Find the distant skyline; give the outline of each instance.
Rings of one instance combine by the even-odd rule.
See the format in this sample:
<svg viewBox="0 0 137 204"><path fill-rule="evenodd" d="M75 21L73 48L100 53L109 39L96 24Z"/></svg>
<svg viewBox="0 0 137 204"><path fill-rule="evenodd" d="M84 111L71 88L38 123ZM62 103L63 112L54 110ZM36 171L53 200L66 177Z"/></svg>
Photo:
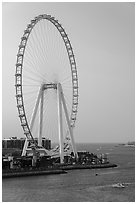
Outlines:
<svg viewBox="0 0 137 204"><path fill-rule="evenodd" d="M76 142L95 142L126 142L135 140L135 53L135 3L123 2L125 3L94 3L90 2L86 3L82 2L76 3L63 3L54 2L50 3L46 2L38 3L39 2L24 3L11 3L3 2L2 7L2 93L2 138L14 137L23 137L24 135L19 119L16 105L14 84L15 82L15 68L18 46L24 30L31 19L40 14L46 13L56 17L63 26L68 34L73 47L76 59L79 81L79 99L78 114L74 133Z"/></svg>

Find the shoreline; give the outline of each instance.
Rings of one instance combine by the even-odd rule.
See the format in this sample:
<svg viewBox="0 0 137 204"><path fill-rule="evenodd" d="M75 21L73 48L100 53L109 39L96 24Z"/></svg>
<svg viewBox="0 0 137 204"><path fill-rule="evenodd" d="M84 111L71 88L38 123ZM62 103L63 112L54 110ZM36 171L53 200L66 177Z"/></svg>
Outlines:
<svg viewBox="0 0 137 204"><path fill-rule="evenodd" d="M22 171L18 172L20 171L14 172L2 173L2 178L9 178L18 177L31 176L40 175L44 175L59 174L63 174L68 173L64 170L60 169L54 169L52 170L35 170L31 171L33 170L26 171Z"/></svg>
<svg viewBox="0 0 137 204"><path fill-rule="evenodd" d="M59 167L63 170L67 170L82 169L91 169L106 168L113 168L118 166L116 164L108 163L106 164L96 164L92 165L90 164L84 165L80 165L76 164L76 165L65 166Z"/></svg>
<svg viewBox="0 0 137 204"><path fill-rule="evenodd" d="M55 167L57 168L51 169L44 169L28 170L18 171L14 170L9 172L3 172L2 174L2 178L6 178L21 177L28 176L43 175L60 174L64 174L68 172L65 170L69 170L86 169L90 169L107 168L113 168L118 166L115 164L107 163L109 164L104 164L88 165L77 165L79 164L71 165L63 165L65 166L61 165Z"/></svg>

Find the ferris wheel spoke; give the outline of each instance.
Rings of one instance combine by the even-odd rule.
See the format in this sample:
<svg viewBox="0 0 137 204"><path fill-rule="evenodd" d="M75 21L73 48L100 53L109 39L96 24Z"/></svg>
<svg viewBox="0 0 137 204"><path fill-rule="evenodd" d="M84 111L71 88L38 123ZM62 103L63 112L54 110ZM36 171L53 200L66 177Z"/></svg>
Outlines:
<svg viewBox="0 0 137 204"><path fill-rule="evenodd" d="M32 76L32 75L36 78L40 78L41 80L45 80L45 78L38 72L37 72L33 69L32 68L29 72L29 67L30 67L32 66L27 66L28 69L24 71L28 73L25 74L29 73L28 74Z"/></svg>
<svg viewBox="0 0 137 204"><path fill-rule="evenodd" d="M39 70L37 68L39 65L37 58L36 54L35 56L35 51L32 49L28 47L26 51L26 56L27 54L26 58L25 63L31 65L30 68L32 69L33 68L34 69L35 67L35 70L38 74L39 72ZM31 54L32 53L34 54Z"/></svg>
<svg viewBox="0 0 137 204"><path fill-rule="evenodd" d="M39 87L39 84L31 85L33 84L25 84L21 86L24 87Z"/></svg>
<svg viewBox="0 0 137 204"><path fill-rule="evenodd" d="M71 77L69 76L68 76L62 80L61 83L62 84L63 84L67 83L71 81Z"/></svg>
<svg viewBox="0 0 137 204"><path fill-rule="evenodd" d="M46 58L46 55L45 54L47 51L44 49L44 46L43 46L43 38L41 38L40 47L42 53L43 61L46 62L48 58L48 57ZM38 31L39 31L39 33L37 33L37 35L40 35L41 32L42 32L41 26L42 27L42 24L39 25L40 28L39 29ZM40 31L41 31L41 32ZM46 45L46 44L45 44Z"/></svg>
<svg viewBox="0 0 137 204"><path fill-rule="evenodd" d="M32 64L34 65L32 66L34 70L35 68L36 72L40 73L39 72L39 68L38 70L39 65L38 56L37 57L38 54L36 50L36 49L33 48L33 43L31 46L31 43L29 47L28 45L27 52L27 56L25 61L27 64L28 61Z"/></svg>
<svg viewBox="0 0 137 204"><path fill-rule="evenodd" d="M37 43L37 49L40 53L39 56L41 60L41 61L45 61L45 59L44 59L42 51L43 51L43 48L41 44L40 38L38 37L38 33L36 33L35 29L34 32L36 37ZM39 29L38 28L38 30L39 30ZM38 42L39 42L39 43L38 44Z"/></svg>
<svg viewBox="0 0 137 204"><path fill-rule="evenodd" d="M32 70L32 72L28 70L26 71L24 71L23 76L24 76L24 80L27 78L29 78L41 81L41 78L43 81L43 77L39 76L41 75L36 75L35 72L34 74ZM26 65L25 67L27 68Z"/></svg>
<svg viewBox="0 0 137 204"><path fill-rule="evenodd" d="M27 47L26 51L27 59L29 56L29 59L36 65L34 66L37 70L37 66L38 60L37 59L38 57L36 51L36 49L32 47L34 47L34 43L36 42L32 42L35 40L33 40L33 36L32 34L31 39L28 46Z"/></svg>
<svg viewBox="0 0 137 204"><path fill-rule="evenodd" d="M66 108L69 108L70 111L71 107L71 102L69 98L65 95L64 94L65 100L65 101L68 107Z"/></svg>
<svg viewBox="0 0 137 204"><path fill-rule="evenodd" d="M37 92L35 91L27 91L29 92L25 92L24 95L29 95Z"/></svg>
<svg viewBox="0 0 137 204"><path fill-rule="evenodd" d="M46 54L45 46L42 45L45 45L44 39L44 35L41 39L41 47L43 56L43 60L46 64L47 61ZM42 30L42 26L40 25L41 34L43 31ZM44 33L45 33L45 32L44 31Z"/></svg>
<svg viewBox="0 0 137 204"><path fill-rule="evenodd" d="M29 76L25 76L25 80L30 80L34 82L39 82L39 84L41 84L41 80L36 79Z"/></svg>
<svg viewBox="0 0 137 204"><path fill-rule="evenodd" d="M37 66L35 68L39 74L39 70L38 67L40 66L38 65L38 60L36 54L38 54L36 50L36 53L35 53L35 60L33 60L37 62ZM46 76L47 80L49 81L48 77L46 73L44 73L44 78ZM46 52L45 52L45 55L46 55ZM34 38L34 36L32 36ZM46 60L46 57L45 57ZM34 40L34 39L33 39ZM37 50L37 49L36 49ZM46 61L45 62L46 62ZM46 67L46 66L45 66ZM43 74L43 73L42 73Z"/></svg>
<svg viewBox="0 0 137 204"><path fill-rule="evenodd" d="M48 47L48 43L49 39L48 41L48 36L49 35L45 34L43 37L44 42L43 42L45 46L44 47L45 58L45 62L49 61L48 60L48 55L47 50L49 50ZM47 28L48 25L45 23L43 25L43 30L44 28L43 33L47 33L48 33Z"/></svg>
<svg viewBox="0 0 137 204"><path fill-rule="evenodd" d="M34 58L33 62L34 61L36 65L35 68L38 72L41 71L37 68L39 68L39 64L41 56L39 50L38 45L36 44L39 44L35 42L36 40L35 41L35 36L36 35L32 34L32 36L31 40L32 38L30 46L30 50L33 51ZM35 48L34 46L35 43Z"/></svg>
<svg viewBox="0 0 137 204"><path fill-rule="evenodd" d="M36 62L37 57L35 52L33 48L33 44L32 46L30 41L30 46L27 47L26 54L26 60L25 61L26 63L29 62L33 65L31 66L34 67L38 73L38 70L36 69L38 65L37 66L38 62L37 60Z"/></svg>

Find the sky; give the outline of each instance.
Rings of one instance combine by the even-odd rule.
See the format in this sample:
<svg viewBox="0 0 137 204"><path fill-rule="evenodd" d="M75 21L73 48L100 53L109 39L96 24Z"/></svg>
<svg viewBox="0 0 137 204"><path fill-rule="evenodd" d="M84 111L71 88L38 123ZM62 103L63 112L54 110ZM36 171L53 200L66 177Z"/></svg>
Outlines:
<svg viewBox="0 0 137 204"><path fill-rule="evenodd" d="M90 2L86 3L76 3L72 2L66 3L50 3L46 2L38 3L11 3L3 2L2 7L2 138L8 138L12 136L23 137L23 131L18 116L15 97L15 73L16 55L18 50L18 46L24 30L31 19L40 14L46 13L55 17L62 24L69 36L75 55L77 66L79 82L79 97L78 114L74 134L76 142L96 143L97 142L114 142L118 143L131 141L135 139L135 97L134 95L135 89L135 12L134 3L94 3Z"/></svg>

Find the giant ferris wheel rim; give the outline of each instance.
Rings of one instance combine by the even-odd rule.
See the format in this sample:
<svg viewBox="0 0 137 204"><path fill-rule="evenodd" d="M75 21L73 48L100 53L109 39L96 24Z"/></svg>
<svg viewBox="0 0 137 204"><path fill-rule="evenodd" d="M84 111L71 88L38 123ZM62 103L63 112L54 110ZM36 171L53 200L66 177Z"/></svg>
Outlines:
<svg viewBox="0 0 137 204"><path fill-rule="evenodd" d="M18 111L21 124L22 128L23 126L24 133L28 139L30 139L34 144L35 142L31 132L27 119L25 111L24 103L23 99L22 80L22 72L25 50L29 36L31 32L37 23L42 20L46 20L49 21L56 27L60 34L64 42L67 52L69 60L71 70L72 86L72 106L70 120L70 122L72 129L75 125L77 112L78 106L78 78L76 64L74 53L69 38L61 24L53 17L50 15L45 14L35 17L32 21L31 19L31 23L26 26L28 27L24 30L24 34L21 38L21 42L20 42L17 56L16 69L15 77L16 97Z"/></svg>

